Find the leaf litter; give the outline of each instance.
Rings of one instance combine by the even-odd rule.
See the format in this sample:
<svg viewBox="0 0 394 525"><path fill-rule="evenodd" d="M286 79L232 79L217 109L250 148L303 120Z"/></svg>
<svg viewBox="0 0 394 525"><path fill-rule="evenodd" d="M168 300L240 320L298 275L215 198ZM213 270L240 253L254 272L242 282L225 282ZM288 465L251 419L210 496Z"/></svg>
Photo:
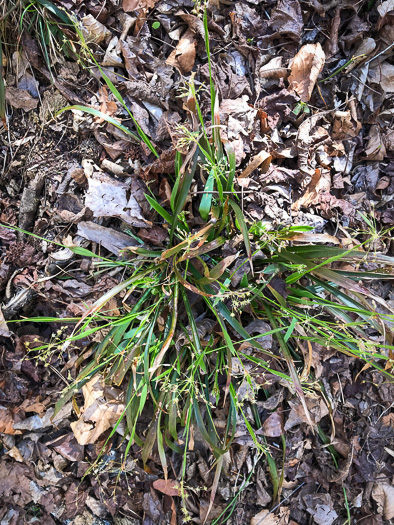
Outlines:
<svg viewBox="0 0 394 525"><path fill-rule="evenodd" d="M157 448L152 450L148 467L141 469L139 445L126 441L116 421L125 409L125 391L100 383L87 382L54 417L56 395L75 379L82 358L91 352L89 340L77 340L62 353L55 350L37 360L34 349L72 332L65 322L51 320L46 326L9 322L36 316L68 318L82 313L119 281L121 272L97 273L83 250L127 260L124 250L167 245L168 232L143 195L151 193L168 205L175 167L178 126L189 126L182 93L185 77L192 73L200 90L202 110L209 120L208 71L204 42L204 26L196 3L187 1L66 2L53 2L76 16L99 67L92 72L102 81L103 71L119 91L139 125L160 153L156 161L147 145L138 143L106 118L75 112L54 122L53 116L68 104L82 103L121 123L128 119L126 108L81 65L88 58L76 47L67 58L51 51L50 70L37 36L24 35L21 48L3 58L8 130L1 128L3 165L0 201L1 222L28 230L50 241L55 240L73 249L62 258L50 242L0 228L2 305L0 321L1 355L0 429L2 437L0 488L2 523L78 523L81 516L89 523L142 519L144 523L182 523L178 482L180 463L175 455L169 480L164 479ZM213 76L219 94L220 133L235 148L237 190L246 220L275 228L305 224L349 247L356 243L352 231L393 226L394 173L391 96L393 89L392 40L393 2L279 2L237 2L233 5L211 2L208 19ZM353 518L382 524L392 519L393 466L392 384L368 368L359 377L360 362L313 342L301 351L320 385L305 397L309 417L286 379L268 375L261 381L266 393L256 395L247 380L240 381L244 397L254 396L264 438L283 473L281 496L273 501L273 490L261 467L256 468L257 449L242 419L238 424L226 475L217 483L215 500L210 510L209 490L215 482L210 452L195 427L189 444L187 469L188 507L195 523L220 523L220 516L239 491L231 519L235 523L328 524L347 519L347 505ZM386 279L370 284L373 292L393 308L393 293ZM122 295L106 305L110 313L133 307L134 297ZM380 254L393 254L393 244L389 235L375 239ZM202 340L218 337L218 327L201 330L204 319L196 323ZM242 360L234 361L234 373L249 373ZM237 258L240 242L234 242L225 255ZM213 420L218 428L225 422L218 406ZM189 200L187 210L197 226L199 218ZM97 342L107 337L105 328L93 334ZM283 285L273 282L274 293L284 293ZM284 465L280 439L284 434L286 443ZM184 342L193 332L189 326L179 340ZM264 347L275 345L272 336L266 336ZM354 271L352 263L341 267L344 273ZM238 284L249 275L240 268ZM191 190L197 194L202 189L195 180ZM154 412L143 415L148 427ZM250 346L241 350L252 353L258 350Z"/></svg>

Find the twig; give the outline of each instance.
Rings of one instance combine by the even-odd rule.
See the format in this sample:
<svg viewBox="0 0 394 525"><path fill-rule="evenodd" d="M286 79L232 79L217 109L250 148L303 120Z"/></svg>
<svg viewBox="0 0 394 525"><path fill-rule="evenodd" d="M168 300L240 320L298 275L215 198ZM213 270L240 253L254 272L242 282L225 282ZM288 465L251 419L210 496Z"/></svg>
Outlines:
<svg viewBox="0 0 394 525"><path fill-rule="evenodd" d="M367 65L374 60L383 54L388 50L392 48L394 46L394 42L388 46L382 51L373 57L363 64L362 64L363 66Z"/></svg>

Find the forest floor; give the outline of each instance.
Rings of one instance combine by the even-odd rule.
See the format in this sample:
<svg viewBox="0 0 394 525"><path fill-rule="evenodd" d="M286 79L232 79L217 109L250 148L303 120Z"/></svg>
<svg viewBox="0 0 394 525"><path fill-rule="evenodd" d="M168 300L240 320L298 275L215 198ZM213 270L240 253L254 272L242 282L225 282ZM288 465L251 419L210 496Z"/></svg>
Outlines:
<svg viewBox="0 0 394 525"><path fill-rule="evenodd" d="M316 383L309 385L308 407L313 419L313 426L289 382L274 375L253 402L263 424L254 437L265 440L282 478L276 495L264 456L242 420L225 455L225 468L217 482L212 452L195 427L193 440L189 442L184 480L187 498L180 498L176 484L165 483L160 453L154 446L147 462L141 460L141 448L136 441L129 447L119 431L108 440L124 402L119 400L122 387L100 384L79 392L54 414L61 392L76 379L93 339L83 338L64 348L59 343L72 329L62 319L79 317L123 278L123 266L97 271L92 258L67 248L76 246L112 260L122 257L120 250L133 245L159 251L168 245L168 230L144 196L148 192L168 208L176 170L175 161L181 130L190 138L189 115L185 95L193 78L203 115L210 129L210 79L201 1L187 0L34 0L30 2L11 0L0 7L0 33L7 116L0 133L0 524L144 524L217 523L263 525L379 525L394 522L394 385L389 378L355 357L316 343L300 348L299 374L307 361ZM308 225L312 234L323 235L349 250L357 243L375 254L394 255L390 231L394 226L394 4L392 0L278 0L214 1L208 4L207 15L212 72L217 97L222 139L232 145L236 163L235 190L247 225L277 229ZM125 105L158 153L157 159L144 141L138 144L106 119L78 110L58 112L68 105L88 106L136 130ZM377 314L394 309L394 295L390 279L367 280L368 291L383 301L374 305ZM196 212L207 178L194 178L185 208L194 229L204 223ZM69 14L85 35L92 55L78 43L74 31L64 25L53 5ZM169 479L179 481L182 469L181 454L166 447ZM265 333L267 325L246 308L242 315L255 323L253 333ZM247 260L241 237L238 247L227 246L225 256ZM116 296L109 303L113 315L121 315L124 296ZM103 80L102 71L121 94L123 106ZM286 299L285 283L279 276L273 291ZM214 413L218 428L225 408L218 404ZM394 353L389 349L386 371L390 372ZM209 328L216 338L223 337L220 327ZM105 333L97 332L92 337L98 343ZM148 426L151 412L139 423ZM271 334L265 342L275 350ZM342 271L355 270L349 262ZM82 420L89 408L90 421Z"/></svg>

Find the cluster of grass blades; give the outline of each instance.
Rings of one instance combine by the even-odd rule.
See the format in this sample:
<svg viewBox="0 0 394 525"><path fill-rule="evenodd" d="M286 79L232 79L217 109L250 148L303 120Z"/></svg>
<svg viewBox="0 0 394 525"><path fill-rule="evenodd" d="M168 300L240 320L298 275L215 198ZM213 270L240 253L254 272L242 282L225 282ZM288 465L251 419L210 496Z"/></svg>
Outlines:
<svg viewBox="0 0 394 525"><path fill-rule="evenodd" d="M134 442L140 446L142 462L146 465L154 449L158 452L166 479L168 474L167 453L171 450L183 456L182 471L179 475L181 495L186 498L184 484L189 448L197 431L212 451L215 475L211 493L212 506L226 454L234 440L238 423L245 424L260 455L265 457L272 482L274 501L279 498L283 477L260 431L261 423L254 400L239 397L239 385L246 381L254 392L264 376L276 376L294 390L308 414L304 392L322 389L311 370L312 344L335 349L363 362L363 369L374 368L392 379L393 340L390 324L394 319L391 314L377 314L375 305L380 302L386 311L391 311L381 298L373 296L361 281L393 278L394 258L363 251L362 246L348 250L331 246L321 246L319 242L338 242L333 237L313 234L308 226L292 226L273 232L261 224L247 225L234 188L235 155L230 145L220 137L218 101L211 75L211 128L207 129L191 77L185 102L190 124L175 159L175 180L169 205L165 208L150 194L147 199L169 233L169 244L162 250L131 248L125 250L123 259L101 258L86 250L74 248L79 255L93 257L100 272L119 266L124 267L124 280L106 293L78 320L71 335L57 344L60 349L100 332L103 339L79 357L77 365L82 367L76 380L65 392L57 404L56 412L96 375L124 389L125 409L108 438L112 438L121 422L125 423L126 456ZM194 209L205 224L194 231L185 208L190 195L191 182L203 174L204 194ZM252 318L263 319L272 327L268 332L251 337L245 326ZM239 287L233 288L231 281L240 252L244 252L246 268ZM240 233L243 240L237 254L223 257L221 247ZM121 315L114 316L105 309L109 300L120 294L124 297ZM116 125L147 145L156 156L157 151L135 122L138 136L114 120ZM102 70L103 79L119 102L129 111L118 90ZM141 414L153 408L153 418L148 428L140 429ZM276 343L268 350L258 341L262 335L272 335ZM110 118L93 109L73 106L111 122ZM214 415L217 406L225 416L225 424L218 425ZM204 17L208 62L211 72L206 11ZM370 261L381 269L372 271L364 270ZM353 266L354 271L342 270L342 263ZM307 348L308 360L299 348ZM44 346L35 348L35 352L46 351ZM234 371L235 360L242 371ZM269 396L268 390L262 389L262 396ZM40 322L58 320L35 318Z"/></svg>
<svg viewBox="0 0 394 525"><path fill-rule="evenodd" d="M67 13L48 0L24 0L21 2L16 2L13 10L10 10L8 17L14 17L12 24L16 21L18 26L18 31L20 36L25 32L35 39L39 44L47 67L50 72L52 71L52 64L56 62L58 57L75 57L75 49L71 39L73 29L74 25Z"/></svg>

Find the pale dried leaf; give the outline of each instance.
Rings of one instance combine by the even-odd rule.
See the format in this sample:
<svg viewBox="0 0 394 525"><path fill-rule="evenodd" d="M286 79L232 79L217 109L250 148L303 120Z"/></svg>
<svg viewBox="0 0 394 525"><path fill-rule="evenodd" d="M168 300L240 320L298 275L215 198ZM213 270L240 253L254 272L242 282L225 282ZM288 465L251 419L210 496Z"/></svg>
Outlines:
<svg viewBox="0 0 394 525"><path fill-rule="evenodd" d="M373 488L372 492L372 496L378 505L378 509L379 513L383 513L383 518L386 520L390 520L394 518L394 486L387 483L381 484L376 483Z"/></svg>
<svg viewBox="0 0 394 525"><path fill-rule="evenodd" d="M141 227L147 224L142 215L140 206L134 196L129 190L129 185L115 180L102 173L96 173L88 180L89 188L86 197L85 204L93 213L95 217L117 217L134 226Z"/></svg>
<svg viewBox="0 0 394 525"><path fill-rule="evenodd" d="M291 71L289 78L290 87L298 94L303 102L308 102L310 99L317 79L324 66L325 60L325 54L320 44L321 43L304 45L293 59L290 65Z"/></svg>
<svg viewBox="0 0 394 525"><path fill-rule="evenodd" d="M377 9L379 13L382 18L387 14L392 11L394 11L394 0L387 0L377 7Z"/></svg>
<svg viewBox="0 0 394 525"><path fill-rule="evenodd" d="M127 247L140 245L137 241L128 235L110 228L107 228L90 221L85 222L80 222L78 225L78 235L83 237L102 246L115 255L119 255L120 251Z"/></svg>
<svg viewBox="0 0 394 525"><path fill-rule="evenodd" d="M261 511L251 519L250 525L287 525L289 520L290 511L290 507L282 507L277 511L277 514L270 513L270 511L266 510Z"/></svg>
<svg viewBox="0 0 394 525"><path fill-rule="evenodd" d="M19 450L16 446L13 446L7 453L7 455L11 457L17 461L18 462L23 463L23 458Z"/></svg>
<svg viewBox="0 0 394 525"><path fill-rule="evenodd" d="M268 510L262 510L251 519L250 525L279 525L279 518L273 514L272 513L270 514Z"/></svg>
<svg viewBox="0 0 394 525"><path fill-rule="evenodd" d="M95 377L82 387L85 403L82 413L78 421L71 423L71 427L79 444L83 445L95 443L105 431L115 425L124 411L125 407L124 403L120 399L122 392L110 387L104 387L104 383L97 377Z"/></svg>

